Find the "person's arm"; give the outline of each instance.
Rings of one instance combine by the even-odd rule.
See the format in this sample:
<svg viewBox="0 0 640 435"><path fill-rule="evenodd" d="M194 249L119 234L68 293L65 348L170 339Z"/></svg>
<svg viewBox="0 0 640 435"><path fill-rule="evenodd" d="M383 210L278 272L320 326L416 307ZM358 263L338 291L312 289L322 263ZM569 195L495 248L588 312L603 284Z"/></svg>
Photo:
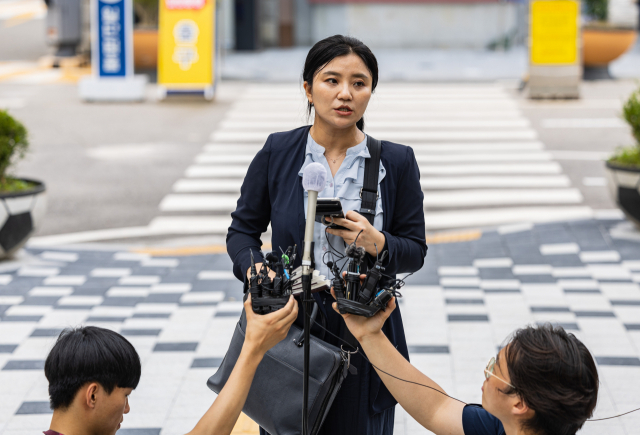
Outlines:
<svg viewBox="0 0 640 435"><path fill-rule="evenodd" d="M396 306L395 297L388 305L385 311L380 311L374 317L369 318L348 314L342 315L348 328L361 345L364 352L373 365L384 384L401 406L422 426L438 435L464 435L462 423L462 413L465 405L429 388L395 379L384 372L405 380L429 386L442 392L445 392L437 383L418 370L403 357L384 334L381 329L387 319ZM336 302L332 305L337 312Z"/></svg>
<svg viewBox="0 0 640 435"><path fill-rule="evenodd" d="M272 347L286 337L291 325L298 315L298 305L292 295L284 308L266 315L257 315L252 311L250 294L244 305L247 319L247 324L243 346L235 366L226 384L212 405L188 435L225 435L230 434L242 410L252 383L255 372L265 353Z"/></svg>
<svg viewBox="0 0 640 435"><path fill-rule="evenodd" d="M385 247L388 251L388 257L383 265L388 275L403 273L415 272L422 268L427 251L425 225L425 215L423 203L424 197L420 183L420 171L413 150L407 146L403 169L397 183L395 209L388 212L393 214L393 227L388 231L383 231L386 243Z"/></svg>
<svg viewBox="0 0 640 435"><path fill-rule="evenodd" d="M241 188L241 194L238 200L236 210L231 214L232 222L228 230L226 241L227 251L233 263L233 273L239 280L244 281L250 265L250 255L252 251L256 264L263 263L261 235L267 230L270 221L271 213L271 201L269 193L269 170L271 150L272 135L270 135L264 146L255 156L249 167Z"/></svg>

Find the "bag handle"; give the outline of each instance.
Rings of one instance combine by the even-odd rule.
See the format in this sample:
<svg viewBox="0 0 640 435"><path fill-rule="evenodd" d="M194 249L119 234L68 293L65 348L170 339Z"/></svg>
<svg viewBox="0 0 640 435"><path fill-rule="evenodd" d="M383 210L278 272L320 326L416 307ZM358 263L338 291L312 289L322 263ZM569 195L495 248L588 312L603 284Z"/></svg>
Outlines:
<svg viewBox="0 0 640 435"><path fill-rule="evenodd" d="M360 192L361 202L361 206L359 213L367 218L372 226L375 218L375 213L378 196L378 185L381 150L381 142L378 140L368 135L367 138L367 146L371 157L365 161L363 186Z"/></svg>

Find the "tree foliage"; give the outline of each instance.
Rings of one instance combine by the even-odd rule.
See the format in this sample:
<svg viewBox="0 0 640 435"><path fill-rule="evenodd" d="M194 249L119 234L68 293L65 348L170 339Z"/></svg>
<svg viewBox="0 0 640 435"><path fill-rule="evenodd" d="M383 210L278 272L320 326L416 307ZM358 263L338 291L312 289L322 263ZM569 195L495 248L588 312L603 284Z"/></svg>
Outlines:
<svg viewBox="0 0 640 435"><path fill-rule="evenodd" d="M6 173L11 164L24 157L29 145L27 137L27 130L22 124L7 113L7 111L0 110L0 184L5 184L6 180Z"/></svg>
<svg viewBox="0 0 640 435"><path fill-rule="evenodd" d="M608 17L608 0L585 0L585 11L587 15L598 21L606 21Z"/></svg>

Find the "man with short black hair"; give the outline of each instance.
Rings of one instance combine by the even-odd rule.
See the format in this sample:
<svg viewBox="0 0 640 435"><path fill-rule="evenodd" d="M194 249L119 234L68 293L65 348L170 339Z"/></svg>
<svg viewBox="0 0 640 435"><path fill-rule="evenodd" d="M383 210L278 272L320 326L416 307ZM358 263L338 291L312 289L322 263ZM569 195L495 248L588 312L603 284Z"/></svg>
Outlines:
<svg viewBox="0 0 640 435"><path fill-rule="evenodd" d="M386 386L403 408L423 426L437 435L574 435L591 416L596 406L599 385L597 369L593 358L584 344L560 327L554 327L549 324L535 327L529 326L516 331L509 342L485 368L485 380L482 387L482 405L466 405L433 390L444 391L438 384L411 365L395 348L380 329L396 306L394 298L386 309L369 318L347 314L343 315L348 328L361 345L364 352L375 367ZM416 384L427 385L431 389Z"/></svg>
<svg viewBox="0 0 640 435"><path fill-rule="evenodd" d="M114 435L119 428L124 416L130 410L128 397L137 386L141 375L141 366L139 357L132 344L117 332L92 326L63 330L45 362L45 375L49 383L50 404L54 412L49 429L44 435ZM247 322L244 343L236 364L225 386L209 409L189 434L196 435L214 434L219 435L230 434L242 410L256 370L266 352L285 337L298 312L297 304L292 295L286 306L279 311L261 316L252 312L250 295L245 303Z"/></svg>

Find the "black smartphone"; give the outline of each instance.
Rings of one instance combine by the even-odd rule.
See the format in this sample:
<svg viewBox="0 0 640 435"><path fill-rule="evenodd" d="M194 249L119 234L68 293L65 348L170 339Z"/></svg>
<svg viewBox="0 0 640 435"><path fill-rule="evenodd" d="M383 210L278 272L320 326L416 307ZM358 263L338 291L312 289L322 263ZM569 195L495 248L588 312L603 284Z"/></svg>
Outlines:
<svg viewBox="0 0 640 435"><path fill-rule="evenodd" d="M318 198L317 201L316 214L315 221L323 224L331 229L338 229L343 230L347 228L327 221L325 218L344 218L344 214L342 208L340 200L337 198Z"/></svg>

